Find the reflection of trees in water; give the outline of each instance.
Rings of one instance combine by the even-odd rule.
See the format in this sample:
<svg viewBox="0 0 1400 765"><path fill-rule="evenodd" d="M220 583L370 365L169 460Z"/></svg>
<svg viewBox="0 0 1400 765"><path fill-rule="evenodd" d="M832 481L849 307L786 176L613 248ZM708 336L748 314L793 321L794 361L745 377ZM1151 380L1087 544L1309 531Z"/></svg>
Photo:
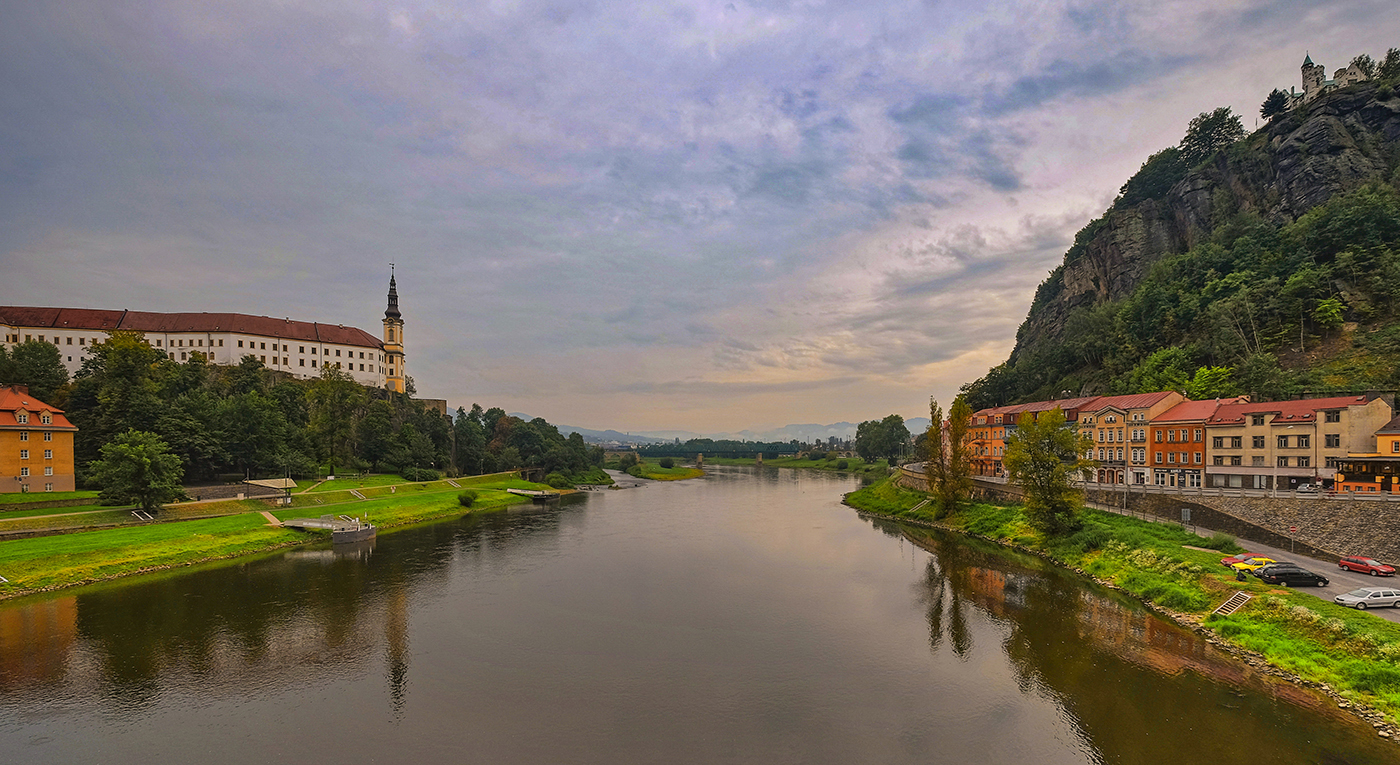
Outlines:
<svg viewBox="0 0 1400 765"><path fill-rule="evenodd" d="M917 587L928 614L930 649L937 654L946 640L954 654L965 661L973 649L967 617L971 609L985 614L1007 630L1001 644L1022 693L1052 700L1072 719L1086 745L1104 761L1120 763L1193 762L1248 755L1253 759L1297 762L1305 751L1313 762L1373 762L1382 750L1349 719L1316 695L1255 673L1233 657L1215 650L1196 634L1159 618L1127 599L1074 578L1037 559L961 537L909 529L908 538L932 554Z"/></svg>
<svg viewBox="0 0 1400 765"><path fill-rule="evenodd" d="M472 560L556 535L575 510L565 507L468 517L459 522L435 523L381 537L372 553L361 548L346 554L330 549L302 549L223 567L168 573L74 592L64 597L0 609L0 691L23 696L55 682L97 686L89 690L129 705L146 705L179 676L217 676L220 687L251 692L269 683L292 683L314 674L362 671L376 643L383 641L390 698L396 710L401 709L407 695L411 637L410 604L416 591L437 589L448 580L454 559ZM77 655L92 672L64 674ZM48 619L56 603L67 603L68 619Z"/></svg>

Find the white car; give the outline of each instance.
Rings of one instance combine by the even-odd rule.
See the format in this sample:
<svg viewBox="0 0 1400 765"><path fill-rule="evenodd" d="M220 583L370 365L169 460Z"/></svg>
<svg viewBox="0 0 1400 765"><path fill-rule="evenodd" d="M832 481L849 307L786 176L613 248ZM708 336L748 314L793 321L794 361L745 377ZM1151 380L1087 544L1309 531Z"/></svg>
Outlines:
<svg viewBox="0 0 1400 765"><path fill-rule="evenodd" d="M1390 607L1400 607L1400 590L1384 588L1361 588L1334 597L1334 603L1363 610L1367 608Z"/></svg>

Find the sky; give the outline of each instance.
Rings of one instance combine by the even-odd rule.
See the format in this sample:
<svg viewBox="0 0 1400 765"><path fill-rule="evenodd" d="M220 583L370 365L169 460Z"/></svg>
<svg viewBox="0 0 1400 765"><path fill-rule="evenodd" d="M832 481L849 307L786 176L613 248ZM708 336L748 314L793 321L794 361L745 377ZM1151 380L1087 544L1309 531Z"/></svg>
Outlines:
<svg viewBox="0 0 1400 765"><path fill-rule="evenodd" d="M1299 87L1304 54L1332 70L1400 44L1400 21L1390 0L1179 0L1017 3L590 0L463 2L141 1L0 2L0 304L168 311L230 311L352 325L380 336L390 263L395 263L409 369L420 396L506 408L578 427L708 432L919 415L1007 357L1034 292L1083 225L1101 213L1149 154L1178 142L1193 115L1230 105L1250 130L1269 89Z"/></svg>

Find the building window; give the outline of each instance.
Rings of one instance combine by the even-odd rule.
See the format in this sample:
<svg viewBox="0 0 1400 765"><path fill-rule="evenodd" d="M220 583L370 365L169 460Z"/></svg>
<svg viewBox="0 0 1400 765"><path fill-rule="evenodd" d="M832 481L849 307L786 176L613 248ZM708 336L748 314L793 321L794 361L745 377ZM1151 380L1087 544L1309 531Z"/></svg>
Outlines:
<svg viewBox="0 0 1400 765"><path fill-rule="evenodd" d="M359 352L359 357L360 359L364 359L365 357L365 353L363 352Z"/></svg>
<svg viewBox="0 0 1400 765"><path fill-rule="evenodd" d="M242 348L244 347L244 343L243 339L238 341L238 346L236 347Z"/></svg>
<svg viewBox="0 0 1400 765"><path fill-rule="evenodd" d="M156 343L156 347L162 347L162 340L157 339Z"/></svg>
<svg viewBox="0 0 1400 765"><path fill-rule="evenodd" d="M311 362L311 365L314 369L317 365L317 361L313 359Z"/></svg>
<svg viewBox="0 0 1400 765"><path fill-rule="evenodd" d="M1288 448L1288 438L1285 434L1277 437L1277 448Z"/></svg>
<svg viewBox="0 0 1400 765"><path fill-rule="evenodd" d="M29 467L20 467L20 477L29 477Z"/></svg>
<svg viewBox="0 0 1400 765"><path fill-rule="evenodd" d="M1242 457L1237 455L1230 457L1230 466L1238 466L1242 465Z"/></svg>
<svg viewBox="0 0 1400 765"><path fill-rule="evenodd" d="M1258 449L1265 448L1265 437L1261 435L1257 435L1252 437L1252 447Z"/></svg>
<svg viewBox="0 0 1400 765"><path fill-rule="evenodd" d="M70 337L66 338L66 344L68 345L72 345L73 343L73 339L70 335Z"/></svg>
<svg viewBox="0 0 1400 765"><path fill-rule="evenodd" d="M1340 416L1341 412L1339 411L1327 411L1325 414L1325 422L1330 423L1339 423L1341 418Z"/></svg>
<svg viewBox="0 0 1400 765"><path fill-rule="evenodd" d="M310 352L313 356L317 354L317 348L313 347L312 348Z"/></svg>
<svg viewBox="0 0 1400 765"><path fill-rule="evenodd" d="M54 470L52 466L46 466L44 476L52 476Z"/></svg>
<svg viewBox="0 0 1400 765"><path fill-rule="evenodd" d="M306 351L305 346L299 346L299 353L300 353L304 354Z"/></svg>
<svg viewBox="0 0 1400 765"><path fill-rule="evenodd" d="M1285 456L1277 457L1277 466L1283 468L1289 467L1289 458Z"/></svg>
<svg viewBox="0 0 1400 765"><path fill-rule="evenodd" d="M1265 424L1265 415L1260 414L1256 414L1251 416L1251 424L1255 426L1261 426Z"/></svg>
<svg viewBox="0 0 1400 765"><path fill-rule="evenodd" d="M359 371L365 371L365 364L361 363L360 365L359 363Z"/></svg>
<svg viewBox="0 0 1400 765"><path fill-rule="evenodd" d="M1258 467L1265 466L1265 457L1261 455L1257 455L1252 457L1252 465Z"/></svg>
<svg viewBox="0 0 1400 765"><path fill-rule="evenodd" d="M1212 447L1217 449L1224 448L1224 437L1217 436L1212 438Z"/></svg>
<svg viewBox="0 0 1400 765"><path fill-rule="evenodd" d="M28 424L28 414L24 412L16 413L16 420L18 424Z"/></svg>
<svg viewBox="0 0 1400 765"><path fill-rule="evenodd" d="M1167 442L1175 442L1176 440L1177 430L1167 430Z"/></svg>
<svg viewBox="0 0 1400 765"><path fill-rule="evenodd" d="M341 352L340 348L335 350L335 354L338 358L339 357L341 356Z"/></svg>
<svg viewBox="0 0 1400 765"><path fill-rule="evenodd" d="M86 338L84 337L80 337L78 338L79 342L78 345L82 346L86 344Z"/></svg>
<svg viewBox="0 0 1400 765"><path fill-rule="evenodd" d="M19 441L29 441L29 435L28 431L20 431Z"/></svg>
<svg viewBox="0 0 1400 765"><path fill-rule="evenodd" d="M1334 457L1325 457L1325 466L1328 468L1336 469L1341 467L1340 458Z"/></svg>
<svg viewBox="0 0 1400 765"><path fill-rule="evenodd" d="M1230 448L1238 449L1242 447L1242 436L1234 436L1230 438Z"/></svg>
<svg viewBox="0 0 1400 765"><path fill-rule="evenodd" d="M260 350L265 350L266 348L266 343L264 342L260 344Z"/></svg>
<svg viewBox="0 0 1400 765"><path fill-rule="evenodd" d="M1198 443L1203 442L1203 429L1194 429L1194 441Z"/></svg>
<svg viewBox="0 0 1400 765"><path fill-rule="evenodd" d="M264 355L260 355L259 358L261 362L265 364L266 362L266 356Z"/></svg>
<svg viewBox="0 0 1400 765"><path fill-rule="evenodd" d="M44 449L44 457L47 461L53 459L53 453L51 449Z"/></svg>
<svg viewBox="0 0 1400 765"><path fill-rule="evenodd" d="M282 365L288 365L289 367L289 362L288 358L284 357L282 359Z"/></svg>
<svg viewBox="0 0 1400 765"><path fill-rule="evenodd" d="M1162 452L1157 452L1154 456L1154 462L1157 464L1163 464L1163 456Z"/></svg>
<svg viewBox="0 0 1400 765"><path fill-rule="evenodd" d="M224 345L224 340L219 338L218 343L218 347L223 347Z"/></svg>
<svg viewBox="0 0 1400 765"><path fill-rule="evenodd" d="M1203 456L1201 452L1195 452L1193 460L1195 464L1201 464L1202 462Z"/></svg>
<svg viewBox="0 0 1400 765"><path fill-rule="evenodd" d="M1311 461L1310 457L1305 456L1301 456L1297 458L1297 467L1305 468L1311 467Z"/></svg>
<svg viewBox="0 0 1400 765"><path fill-rule="evenodd" d="M53 485L54 487L53 483L46 483L45 486L45 491L47 492L51 492L54 490Z"/></svg>
<svg viewBox="0 0 1400 765"><path fill-rule="evenodd" d="M1213 458L1213 464L1217 466L1222 466L1225 464L1224 457L1216 454Z"/></svg>
<svg viewBox="0 0 1400 765"><path fill-rule="evenodd" d="M1392 449L1392 453L1400 453L1400 440L1396 440L1391 442Z"/></svg>
<svg viewBox="0 0 1400 765"><path fill-rule="evenodd" d="M1325 447L1330 448L1340 448L1340 434L1325 434L1324 439Z"/></svg>
<svg viewBox="0 0 1400 765"><path fill-rule="evenodd" d="M1298 435L1296 438L1296 444L1297 448L1310 448L1310 435Z"/></svg>
<svg viewBox="0 0 1400 765"><path fill-rule="evenodd" d="M302 358L300 359L299 360L299 366L304 367L305 367L306 363L306 359Z"/></svg>
<svg viewBox="0 0 1400 765"><path fill-rule="evenodd" d="M25 460L29 459L29 449L20 449L20 459Z"/></svg>
<svg viewBox="0 0 1400 765"><path fill-rule="evenodd" d="M1167 464L1176 464L1176 453L1171 452L1167 454Z"/></svg>

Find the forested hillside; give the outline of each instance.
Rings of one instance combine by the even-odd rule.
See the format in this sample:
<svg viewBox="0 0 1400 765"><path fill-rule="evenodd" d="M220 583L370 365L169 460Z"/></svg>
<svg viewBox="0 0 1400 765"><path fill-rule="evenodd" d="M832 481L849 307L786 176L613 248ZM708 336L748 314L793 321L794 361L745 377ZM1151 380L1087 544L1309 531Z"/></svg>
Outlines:
<svg viewBox="0 0 1400 765"><path fill-rule="evenodd" d="M1195 398L1242 393L1275 399L1304 392L1400 388L1400 105L1400 74L1393 65L1380 79L1336 91L1275 117L1252 135L1245 136L1237 118L1222 108L1194 120L1181 144L1153 155L1125 185L1111 209L1080 231L1062 264L1040 285L1009 360L963 388L974 408L1071 395L1117 394L1176 388Z"/></svg>

